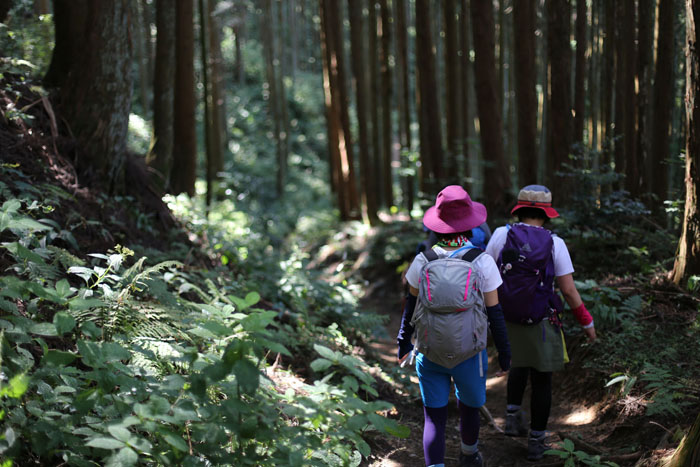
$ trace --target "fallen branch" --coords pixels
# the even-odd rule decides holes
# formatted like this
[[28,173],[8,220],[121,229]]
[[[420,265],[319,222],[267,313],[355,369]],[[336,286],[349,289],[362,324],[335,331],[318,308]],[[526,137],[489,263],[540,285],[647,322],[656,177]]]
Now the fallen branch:
[[488,421],[489,425],[493,427],[497,432],[503,433],[503,429],[498,426],[495,421],[487,407],[484,404],[481,408],[480,406],[480,412],[483,417]]

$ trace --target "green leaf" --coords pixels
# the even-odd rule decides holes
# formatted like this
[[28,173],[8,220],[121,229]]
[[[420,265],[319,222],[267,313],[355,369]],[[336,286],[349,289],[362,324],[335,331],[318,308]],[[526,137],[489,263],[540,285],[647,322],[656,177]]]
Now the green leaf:
[[569,452],[573,452],[575,448],[575,446],[573,442],[569,439],[568,438],[564,440],[562,448]]
[[318,353],[323,357],[332,361],[337,361],[343,355],[338,352],[336,352],[324,346],[318,344],[314,344],[314,350]]
[[74,311],[82,311],[87,309],[96,308],[101,308],[106,306],[106,303],[98,299],[89,299],[75,298],[70,300],[68,304],[70,309]]
[[182,452],[189,452],[189,448],[187,444],[184,439],[180,436],[170,431],[161,430],[162,436],[165,441],[170,445],[176,449]]
[[2,211],[9,213],[17,212],[21,207],[21,203],[19,200],[15,199],[11,199],[4,202],[2,207]]
[[69,364],[77,358],[76,354],[69,352],[57,350],[49,350],[46,354],[42,360],[43,365],[64,366]]
[[53,322],[54,325],[59,336],[61,336],[71,331],[75,328],[76,324],[76,320],[70,315],[64,312],[59,312],[54,315]]
[[258,368],[245,358],[240,360],[236,361],[233,367],[233,372],[236,376],[236,380],[241,389],[245,393],[252,394],[257,390],[259,383],[259,378],[260,374]]
[[0,397],[6,396],[11,398],[18,399],[27,391],[30,379],[25,373],[21,373],[11,378],[7,385],[0,389]]
[[61,298],[67,298],[71,293],[71,287],[69,283],[66,279],[62,279],[55,284],[55,288],[58,294]]
[[35,323],[30,327],[29,332],[33,334],[44,336],[48,336],[52,337],[57,336],[56,326],[52,323],[42,322],[44,323]]
[[113,438],[103,437],[98,437],[92,439],[85,444],[91,447],[104,449],[111,450],[123,448],[125,446],[123,442]]
[[108,432],[116,439],[125,443],[129,443],[133,436],[131,432],[123,426],[119,425],[109,425],[108,428]]
[[137,465],[138,461],[138,454],[134,450],[129,447],[124,447],[115,454],[107,459],[106,467],[127,467]]
[[311,363],[310,366],[313,370],[317,372],[321,372],[327,369],[333,365],[333,364],[334,363],[329,360],[322,358],[318,358]]

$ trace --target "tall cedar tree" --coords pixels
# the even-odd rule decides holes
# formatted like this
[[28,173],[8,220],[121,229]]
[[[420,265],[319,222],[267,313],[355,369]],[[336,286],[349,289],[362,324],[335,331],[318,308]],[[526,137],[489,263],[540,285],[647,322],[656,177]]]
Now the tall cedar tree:
[[205,166],[206,192],[205,196],[207,209],[210,206],[213,188],[213,171],[214,173],[212,150],[211,125],[211,113],[209,80],[208,53],[206,44],[207,30],[208,25],[206,20],[204,0],[198,0],[198,9],[200,24],[199,36],[200,42],[200,54],[202,77],[203,101],[204,107],[203,118],[205,150]]
[[700,128],[700,47],[697,21],[700,16],[700,0],[686,0],[686,37],[687,41],[686,62],[686,87],[685,104],[686,126],[685,185],[686,190],[684,220],[672,275],[672,280],[676,283],[680,283],[686,280],[692,275],[700,275],[700,213],[698,184],[700,184]]
[[435,50],[431,23],[432,19],[430,4],[430,0],[416,0],[415,5],[416,41],[416,75],[419,98],[418,102],[419,114],[419,123],[423,134],[420,151],[422,166],[422,190],[435,191],[440,189],[443,178],[442,166],[443,162],[443,155],[441,129],[441,121],[437,88],[437,82],[435,56]]
[[622,84],[620,88],[623,93],[622,100],[623,104],[620,110],[623,123],[623,137],[622,141],[624,158],[625,188],[634,196],[639,195],[640,185],[640,180],[636,148],[637,110],[635,89],[636,51],[635,28],[635,0],[622,0],[622,36],[620,41],[621,53]]
[[[408,69],[408,58],[407,17],[406,0],[392,0],[395,10],[396,32],[395,36],[398,104],[399,122],[399,140],[401,147],[401,164],[403,168],[409,169],[409,159],[406,154],[411,151],[412,140],[410,126],[411,122],[410,115],[410,85]],[[413,206],[414,198],[414,176],[407,172],[402,181],[402,189],[406,209],[410,212]]]
[[176,1],[176,61],[175,84],[174,119],[173,166],[171,172],[171,190],[177,194],[185,192],[191,196],[195,194],[196,166],[195,97],[194,80],[194,6],[192,0]]
[[637,67],[635,81],[639,82],[636,101],[637,110],[636,147],[639,164],[638,168],[641,181],[640,188],[640,193],[648,193],[650,188],[651,164],[649,149],[649,124],[652,120],[650,112],[650,98],[653,53],[653,25],[655,0],[639,0],[638,7],[638,27],[637,31],[638,39]]
[[469,4],[468,0],[460,0],[460,7],[459,29],[460,39],[460,81],[461,85],[460,96],[460,102],[456,104],[460,110],[461,132],[461,145],[463,157],[463,166],[460,170],[465,179],[469,179],[470,149],[470,139],[471,129],[470,110],[471,70],[470,49]]
[[612,126],[613,106],[613,97],[615,70],[616,63],[615,58],[615,12],[616,14],[615,2],[603,0],[604,4],[604,32],[603,55],[602,73],[601,82],[603,83],[601,95],[601,108],[603,128],[603,158],[602,163],[606,165],[611,162],[611,153],[612,141],[614,134]]
[[344,58],[341,39],[342,23],[336,2],[329,0],[319,0],[321,23],[320,30],[323,65],[324,88],[331,173],[331,183],[337,195],[341,220],[349,220],[357,217],[359,209],[359,200],[357,192],[354,170],[347,100],[347,95],[344,88],[345,82]]
[[585,102],[586,60],[586,41],[587,11],[586,0],[576,0],[576,10],[575,33],[576,47],[574,84],[574,103],[573,142],[583,143]]
[[382,162],[383,158],[381,141],[380,104],[380,84],[378,55],[378,26],[376,10],[376,1],[370,0],[368,6],[368,30],[369,44],[368,61],[367,65],[369,74],[368,80],[369,100],[368,116],[370,120],[370,158],[372,169],[372,174],[373,184],[379,189],[379,193],[377,194],[378,204],[381,204],[383,192],[380,188],[382,185]]
[[455,104],[460,102],[460,95],[458,41],[458,28],[456,12],[456,3],[452,0],[443,0],[442,5],[444,32],[444,73],[446,133],[447,141],[445,159],[445,166],[446,182],[452,184],[459,183],[458,158],[460,151],[459,145],[460,141],[459,129],[460,125],[460,107]]
[[173,136],[175,68],[175,4],[169,0],[156,0],[156,25],[157,29],[155,67],[153,86],[153,127],[154,141],[150,163],[157,173],[157,182],[162,189],[167,190],[169,186],[173,147]]
[[477,106],[480,125],[480,135],[484,165],[484,193],[485,203],[491,213],[503,212],[510,202],[510,173],[508,163],[503,152],[502,139],[502,122],[497,89],[495,54],[495,28],[493,7],[491,2],[479,1],[471,1],[471,21],[475,54],[474,69]]
[[662,207],[662,202],[668,198],[668,167],[671,114],[673,103],[673,93],[675,76],[674,57],[675,52],[674,33],[674,14],[676,0],[666,0],[659,3],[658,12],[658,35],[656,69],[653,91],[653,115],[651,151],[652,165],[651,192],[656,195],[658,205]]
[[[546,4],[547,14],[547,21],[550,89],[548,102],[549,110],[549,119],[547,155],[545,172],[546,176],[546,183],[561,187],[563,180],[554,174],[563,170],[563,164],[567,163],[572,140],[571,95],[570,89],[571,77],[571,60],[570,37],[571,22],[570,9],[570,0],[547,0]],[[566,197],[566,190],[561,190],[558,196],[560,200]]]
[[537,116],[535,50],[536,9],[536,0],[514,1],[513,8],[513,24],[514,32],[513,37],[515,76],[515,87],[517,114],[518,155],[518,175],[519,185],[523,186],[537,182],[537,148],[536,144],[537,130]]
[[212,161],[214,170],[213,175],[216,178],[218,172],[223,170],[223,159],[224,149],[227,143],[225,118],[226,114],[223,95],[221,91],[222,81],[222,67],[223,63],[220,34],[221,29],[219,18],[215,15],[217,0],[208,0],[207,20],[209,25],[208,29],[209,49],[210,79],[211,113]]
[[265,58],[266,60],[266,79],[268,88],[268,108],[273,124],[276,153],[277,168],[276,185],[276,189],[277,195],[281,197],[284,191],[284,187],[286,175],[286,159],[285,148],[283,138],[283,132],[281,102],[280,90],[278,84],[279,80],[276,74],[282,71],[275,68],[275,49],[273,27],[273,23],[272,0],[265,0],[263,10],[264,16],[262,29]]
[[123,182],[123,166],[126,154],[126,145],[132,90],[130,23],[131,13],[129,0],[56,0],[54,4],[55,44],[50,67],[45,78],[46,85],[53,88],[53,96],[61,113],[77,141],[76,167],[80,172],[97,182],[106,183],[110,191]]
[[351,47],[352,65],[356,95],[357,107],[357,115],[359,138],[358,155],[359,153],[361,200],[363,214],[371,225],[376,225],[379,220],[377,214],[377,202],[376,195],[379,189],[371,175],[369,143],[368,126],[368,104],[367,53],[364,40],[366,36],[364,32],[363,7],[363,0],[348,0],[348,6],[351,34]]
[[391,13],[387,0],[379,0],[380,10],[381,11],[379,32],[381,40],[380,56],[381,96],[382,146],[383,162],[382,173],[383,177],[382,186],[384,195],[383,198],[386,207],[394,206],[392,166],[392,141],[391,102],[393,90],[390,64],[391,46],[391,22],[390,24]]

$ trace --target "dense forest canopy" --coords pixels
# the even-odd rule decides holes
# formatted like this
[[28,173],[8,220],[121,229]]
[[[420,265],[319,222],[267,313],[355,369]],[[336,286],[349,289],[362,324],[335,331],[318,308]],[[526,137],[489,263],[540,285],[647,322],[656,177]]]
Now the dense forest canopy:
[[[0,323],[2,346],[0,417],[8,426],[0,438],[0,460],[8,465],[87,464],[379,465],[412,425],[396,413],[415,392],[406,374],[382,362],[376,344],[393,332],[390,306],[399,310],[400,278],[423,234],[419,220],[442,186],[460,184],[487,207],[492,228],[506,223],[520,186],[547,184],[563,216],[551,226],[571,244],[576,256],[578,286],[603,334],[615,337],[588,348],[574,331],[572,355],[589,359],[575,368],[602,402],[597,406],[603,420],[650,420],[668,433],[661,443],[648,427],[626,447],[622,430],[568,440],[592,462],[670,462],[686,466],[698,461],[697,372],[683,358],[687,349],[699,350],[700,228],[698,197],[700,138],[699,62],[696,25],[700,7],[695,0],[177,0],[0,0]],[[664,337],[644,350],[647,335]],[[559,457],[576,457],[564,442]],[[590,401],[574,391],[570,395],[582,405]]]

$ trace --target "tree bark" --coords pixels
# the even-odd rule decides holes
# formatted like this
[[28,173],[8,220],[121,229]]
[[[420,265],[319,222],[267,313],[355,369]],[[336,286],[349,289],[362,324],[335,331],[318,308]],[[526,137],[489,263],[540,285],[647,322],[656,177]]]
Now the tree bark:
[[217,179],[217,173],[224,169],[224,153],[227,142],[225,102],[221,91],[223,58],[222,58],[220,34],[220,23],[218,19],[214,14],[216,7],[217,0],[208,0],[208,8],[207,17],[209,24],[208,32],[209,46],[210,76],[211,110],[212,150],[213,176]]
[[[395,8],[396,34],[396,57],[399,122],[399,139],[401,147],[401,164],[404,169],[410,169],[409,154],[411,150],[411,139],[410,85],[408,69],[408,52],[406,18],[407,10],[405,6],[406,0],[392,0]],[[405,206],[409,213],[413,208],[414,176],[406,175],[403,179],[403,195]]]
[[196,142],[195,119],[194,58],[194,9],[192,0],[183,0],[176,2],[176,60],[175,83],[174,118],[173,168],[171,172],[171,189],[175,194],[184,193],[194,196],[195,192],[197,147]]
[[371,165],[372,184],[379,190],[378,196],[378,204],[382,204],[381,200],[383,193],[382,180],[383,160],[384,156],[382,152],[383,148],[381,141],[381,125],[380,116],[381,110],[379,64],[377,55],[378,53],[377,18],[375,0],[369,0],[368,5],[368,22],[369,52],[367,55],[367,71],[369,75],[368,85],[369,99],[369,105],[368,110],[370,143],[369,150]]
[[469,180],[470,172],[469,168],[470,160],[470,141],[471,127],[472,123],[470,119],[470,101],[469,96],[470,92],[471,80],[470,74],[471,70],[470,50],[469,5],[468,0],[460,0],[460,20],[459,25],[460,39],[460,79],[461,83],[460,100],[457,106],[460,110],[461,132],[460,136],[463,159],[462,166],[460,170],[465,180]]
[[376,193],[380,190],[372,178],[370,160],[368,126],[368,89],[366,48],[364,42],[365,34],[363,25],[362,0],[348,0],[348,6],[351,34],[351,45],[352,65],[356,92],[359,145],[358,149],[360,168],[360,184],[361,202],[365,219],[372,225],[377,225],[379,221],[377,214],[377,204]]
[[649,110],[650,91],[652,87],[651,75],[653,56],[653,24],[655,4],[654,0],[639,0],[638,5],[639,18],[637,31],[638,39],[637,67],[635,80],[639,83],[636,101],[637,111],[636,144],[637,156],[639,164],[640,187],[640,193],[648,193],[650,187],[651,167],[649,149],[649,123],[652,119]]
[[614,104],[613,97],[616,61],[615,60],[615,2],[609,1],[604,1],[604,14],[605,18],[604,23],[604,37],[603,52],[602,75],[601,82],[605,85],[601,94],[601,117],[603,121],[603,150],[602,154],[603,158],[602,164],[606,165],[610,164],[614,133],[612,128]]
[[445,107],[446,133],[447,141],[445,159],[445,172],[447,176],[446,183],[453,184],[459,184],[458,158],[460,154],[460,138],[459,134],[460,122],[460,107],[454,104],[461,102],[460,97],[459,68],[460,64],[458,50],[458,28],[455,4],[454,0],[443,0],[442,5],[444,29],[444,83],[446,103]]
[[0,0],[0,23],[5,23],[6,20],[13,3],[13,0]]
[[[548,143],[546,163],[546,183],[556,186],[563,186],[564,179],[556,174],[564,169],[563,164],[568,162],[572,139],[571,96],[570,88],[571,78],[570,18],[570,0],[547,0],[546,6],[547,10],[548,50],[550,88],[549,103],[550,116],[548,130]],[[566,191],[562,190],[557,199],[566,199]]]
[[437,90],[437,80],[432,28],[431,22],[432,18],[429,0],[416,0],[416,58],[417,76],[419,91],[420,125],[424,134],[425,141],[421,143],[421,153],[422,169],[428,172],[425,189],[431,191],[437,191],[441,186],[443,178],[442,168],[443,158],[441,127],[441,114],[439,110],[439,102]]
[[485,203],[490,212],[503,212],[510,201],[510,171],[503,152],[502,137],[502,120],[498,97],[495,56],[495,28],[493,7],[490,2],[471,1],[471,15],[475,57],[474,69],[477,106],[480,125],[480,135],[484,165],[484,187]]
[[653,90],[653,108],[654,118],[651,130],[651,151],[652,163],[651,192],[656,196],[659,206],[668,198],[668,184],[667,179],[669,167],[668,163],[669,155],[671,112],[673,104],[675,72],[674,61],[675,48],[674,33],[674,20],[675,0],[666,0],[659,3],[658,14],[658,35],[656,69]]
[[[686,189],[684,218],[682,230],[672,274],[673,282],[679,284],[685,281],[692,275],[700,275],[700,207],[698,203],[700,176],[700,162],[697,157],[700,153],[700,95],[698,91],[700,87],[700,50],[697,21],[700,17],[700,0],[686,0],[686,86],[685,105],[686,125],[685,184]],[[699,453],[697,442],[692,448],[692,456],[697,460]],[[697,440],[697,428],[695,438]]]
[[143,22],[143,15],[140,9],[140,4],[139,0],[132,0],[132,5],[133,17],[135,20],[133,29],[134,35],[135,48],[137,65],[139,77],[139,96],[142,112],[147,115],[149,108],[148,93],[151,82],[148,75],[148,60],[147,55],[145,26]]
[[161,189],[165,190],[169,189],[173,152],[174,89],[175,63],[175,4],[168,0],[156,0],[156,26],[157,30],[155,68],[154,76],[153,123],[154,140],[150,164],[158,172],[157,183]]
[[586,0],[576,0],[576,13],[575,30],[576,46],[574,98],[574,103],[573,142],[578,143],[583,143],[583,139],[585,119],[585,87],[587,66],[586,63],[586,53],[587,43],[586,39],[587,11]]
[[345,89],[345,70],[344,57],[340,35],[342,31],[342,23],[338,6],[333,0],[320,0],[322,25],[322,35],[321,42],[326,44],[324,56],[324,87],[326,98],[327,115],[329,123],[329,150],[336,158],[331,165],[335,172],[335,184],[338,197],[341,220],[348,220],[357,218],[359,210],[359,199],[356,186],[349,120],[347,93]]
[[211,202],[213,187],[213,175],[214,171],[213,162],[212,128],[211,121],[211,98],[209,82],[209,70],[207,44],[207,25],[204,0],[198,0],[198,9],[200,24],[199,36],[200,42],[200,53],[204,109],[202,121],[205,146],[205,173],[206,185],[205,204],[207,208],[207,213]]
[[46,83],[54,87],[53,96],[60,111],[77,141],[76,169],[88,179],[107,185],[110,192],[122,183],[132,90],[131,67],[131,13],[129,0],[104,1],[100,0],[55,0],[54,5],[54,19],[56,26],[56,43],[51,65],[46,78]]
[[513,19],[514,35],[513,39],[515,75],[515,88],[517,111],[518,156],[518,178],[520,186],[537,183],[537,148],[536,144],[537,130],[536,74],[535,59],[536,0],[522,0],[513,2]]
[[687,467],[700,465],[700,414],[698,414],[697,418],[687,434],[682,440],[671,458],[667,461],[663,462],[663,467]]
[[621,39],[623,49],[621,62],[623,82],[622,89],[624,93],[623,100],[623,106],[621,110],[623,125],[623,136],[625,177],[625,186],[632,196],[638,196],[640,189],[640,177],[636,146],[637,137],[636,132],[637,112],[635,88],[636,52],[635,29],[635,0],[623,0],[622,35]]
[[282,117],[279,90],[278,85],[277,70],[275,66],[275,49],[273,27],[272,0],[265,0],[263,7],[263,18],[264,24],[262,28],[263,42],[266,64],[266,79],[268,87],[268,111],[272,119],[276,151],[277,172],[276,173],[276,188],[277,196],[281,197],[283,193],[285,177],[284,152],[282,137]]
[[392,132],[391,111],[392,89],[392,75],[389,60],[391,52],[391,26],[390,22],[391,14],[387,0],[379,0],[381,25],[380,29],[381,39],[380,65],[381,83],[381,95],[382,101],[381,105],[383,170],[382,168],[383,180],[384,202],[387,207],[391,207],[395,204],[394,200],[393,189],[392,161],[393,157],[392,144],[393,135]]

